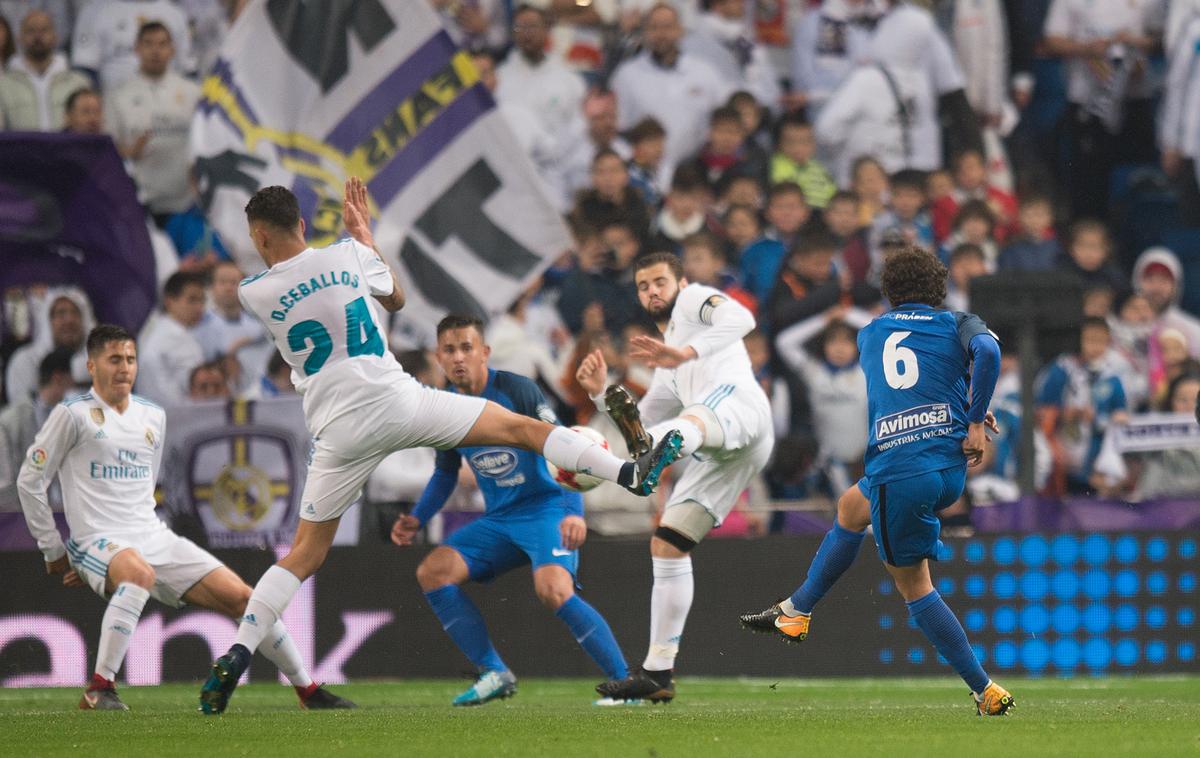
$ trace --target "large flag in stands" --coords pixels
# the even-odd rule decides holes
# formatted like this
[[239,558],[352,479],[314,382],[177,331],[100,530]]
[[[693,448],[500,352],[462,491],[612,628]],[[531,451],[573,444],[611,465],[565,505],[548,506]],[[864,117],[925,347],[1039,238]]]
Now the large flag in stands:
[[0,134],[0,290],[34,284],[80,286],[87,294],[100,321],[117,323],[135,332],[139,329],[157,302],[155,261],[144,213],[131,180],[111,139],[106,136],[5,132]]
[[267,0],[250,4],[232,27],[219,59],[206,81],[193,125],[192,140],[202,205],[249,274],[264,267],[249,242],[243,208],[258,187],[282,183],[298,195],[312,246],[325,245],[343,236],[341,196],[344,179],[355,174],[367,183],[376,219],[375,237],[380,250],[397,269],[408,296],[407,313],[428,323],[450,310],[488,316],[507,308],[523,287],[569,246],[568,234],[534,172],[466,53],[457,49],[426,2],[410,0]]

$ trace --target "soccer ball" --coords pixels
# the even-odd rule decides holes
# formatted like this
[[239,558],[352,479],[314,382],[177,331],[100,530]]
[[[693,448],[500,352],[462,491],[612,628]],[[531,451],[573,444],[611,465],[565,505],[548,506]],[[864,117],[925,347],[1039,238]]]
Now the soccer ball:
[[[566,489],[577,492],[587,492],[598,486],[603,480],[592,475],[561,470],[549,461],[545,461],[551,477],[561,486]],[[602,434],[589,427],[581,426],[572,426],[571,429],[585,436],[606,450],[610,449],[609,444]]]

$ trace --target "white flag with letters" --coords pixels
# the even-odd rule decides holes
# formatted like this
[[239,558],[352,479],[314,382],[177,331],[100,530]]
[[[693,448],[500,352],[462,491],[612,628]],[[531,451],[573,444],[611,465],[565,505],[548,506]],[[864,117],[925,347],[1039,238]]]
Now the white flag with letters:
[[343,236],[341,196],[344,179],[354,174],[366,182],[372,203],[377,245],[398,273],[407,295],[406,316],[430,323],[450,310],[488,317],[504,310],[527,284],[569,246],[569,236],[530,160],[522,151],[466,53],[456,48],[428,3],[417,0],[260,0],[250,3],[232,26],[218,61],[205,81],[190,135],[201,204],[247,274],[264,268],[249,240],[243,209],[252,192],[273,183],[289,187],[298,196],[312,246],[324,246]]

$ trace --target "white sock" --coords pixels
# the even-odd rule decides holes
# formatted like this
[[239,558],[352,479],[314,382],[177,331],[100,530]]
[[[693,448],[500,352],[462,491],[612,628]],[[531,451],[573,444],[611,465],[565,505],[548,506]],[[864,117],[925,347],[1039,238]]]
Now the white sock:
[[590,474],[609,481],[618,482],[624,462],[585,436],[565,427],[555,427],[547,438],[542,451],[543,457],[560,469]]
[[700,428],[690,421],[682,418],[674,418],[653,426],[647,430],[656,445],[668,431],[674,429],[679,431],[683,439],[683,443],[679,455],[680,459],[690,456],[704,444],[704,435]]
[[258,650],[282,672],[293,686],[303,688],[308,687],[312,682],[301,660],[299,651],[282,621],[278,620],[271,628],[269,633]]
[[255,651],[266,636],[270,633],[301,584],[300,580],[292,573],[277,565],[273,565],[265,573],[253,590],[237,632],[235,643],[245,646],[251,653]]
[[658,671],[673,669],[686,619],[693,599],[694,582],[690,555],[682,558],[664,558],[652,557],[654,580],[651,603],[650,647],[642,667],[647,670]]
[[805,616],[809,616],[812,614],[800,612],[794,605],[790,597],[789,597],[779,603],[779,606],[784,615],[790,617]]
[[124,581],[116,587],[109,602],[103,617],[97,656],[95,673],[110,681],[115,679],[124,659],[133,633],[146,603],[150,596],[149,591],[137,585]]

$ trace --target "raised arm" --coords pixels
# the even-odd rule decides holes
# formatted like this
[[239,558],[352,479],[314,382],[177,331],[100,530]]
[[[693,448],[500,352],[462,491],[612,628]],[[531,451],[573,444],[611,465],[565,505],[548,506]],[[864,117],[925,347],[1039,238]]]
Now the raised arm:
[[372,285],[372,294],[383,307],[390,312],[398,311],[405,306],[405,294],[395,274],[376,247],[370,227],[370,211],[365,184],[358,177],[352,177],[345,182],[343,210],[343,223],[351,237],[372,250],[386,269],[391,281],[390,290],[384,286],[377,291]]

